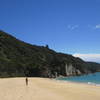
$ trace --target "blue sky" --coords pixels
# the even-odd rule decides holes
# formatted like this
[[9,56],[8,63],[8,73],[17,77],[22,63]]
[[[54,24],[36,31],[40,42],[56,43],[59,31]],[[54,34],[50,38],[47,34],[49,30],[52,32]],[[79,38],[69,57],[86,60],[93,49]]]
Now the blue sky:
[[100,0],[0,0],[0,29],[5,31],[22,40],[29,43],[39,45],[44,45],[48,44],[50,48],[55,50],[59,52],[62,52],[72,54],[76,56],[78,54],[90,54],[95,55],[100,54],[100,5]]

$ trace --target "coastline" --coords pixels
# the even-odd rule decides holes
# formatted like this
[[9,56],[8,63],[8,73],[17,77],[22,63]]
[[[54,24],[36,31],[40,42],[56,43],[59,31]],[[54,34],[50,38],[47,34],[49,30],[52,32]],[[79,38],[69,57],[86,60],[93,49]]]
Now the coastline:
[[52,79],[59,82],[68,83],[68,82],[71,83],[81,84],[86,85],[91,85],[96,86],[100,86],[100,84],[95,83],[91,82],[80,82],[68,80],[64,80],[54,79]]
[[45,78],[36,78],[38,77],[32,78],[28,78],[29,82],[29,84],[27,87],[25,83],[25,78],[21,77],[23,78],[19,77],[21,78],[7,78],[1,79],[0,77],[0,96],[2,99],[3,100],[84,100],[86,97],[86,100],[100,100],[100,87],[98,87],[94,85],[92,85],[81,83],[65,81],[61,81],[53,79]]
[[95,72],[97,73],[93,73],[86,75],[81,76],[77,76],[63,77],[58,77],[54,79],[57,80],[61,81],[66,82],[66,81],[76,83],[87,84],[91,85],[100,86],[100,79],[99,78],[100,72]]

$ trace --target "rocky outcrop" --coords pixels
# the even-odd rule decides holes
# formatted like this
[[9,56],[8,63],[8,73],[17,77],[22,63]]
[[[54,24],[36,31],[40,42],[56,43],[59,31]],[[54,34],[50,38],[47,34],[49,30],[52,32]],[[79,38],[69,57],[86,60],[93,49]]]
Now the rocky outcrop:
[[79,69],[77,69],[71,64],[66,64],[65,66],[65,70],[66,76],[81,75],[82,74]]

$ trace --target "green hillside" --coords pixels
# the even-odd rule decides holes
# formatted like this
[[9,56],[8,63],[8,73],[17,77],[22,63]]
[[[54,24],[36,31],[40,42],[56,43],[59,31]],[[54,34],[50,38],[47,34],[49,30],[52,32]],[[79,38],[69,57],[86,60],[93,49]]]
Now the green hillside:
[[12,36],[2,31],[0,31],[0,77],[14,77],[23,76],[40,77],[54,77],[62,75],[63,76],[68,76],[79,75],[91,73],[95,72],[100,71],[100,64],[91,62],[86,62],[79,58],[76,58],[71,55],[68,54],[58,53],[53,50],[51,50],[48,46],[38,46],[29,44],[19,40]]

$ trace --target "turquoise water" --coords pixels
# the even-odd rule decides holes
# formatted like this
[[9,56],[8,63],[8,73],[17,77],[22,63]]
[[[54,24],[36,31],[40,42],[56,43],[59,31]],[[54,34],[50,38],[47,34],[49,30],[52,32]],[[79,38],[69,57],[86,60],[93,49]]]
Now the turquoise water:
[[86,75],[81,76],[67,77],[61,78],[57,78],[57,80],[69,81],[76,82],[86,83],[91,84],[95,84],[100,85],[100,72],[97,72],[97,73]]

